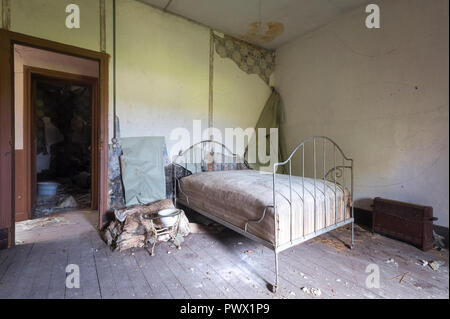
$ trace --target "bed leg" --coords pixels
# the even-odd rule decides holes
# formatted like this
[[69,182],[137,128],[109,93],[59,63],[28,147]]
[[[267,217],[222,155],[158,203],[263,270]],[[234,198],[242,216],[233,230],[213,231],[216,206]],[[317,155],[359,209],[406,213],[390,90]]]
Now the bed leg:
[[278,284],[279,284],[278,279],[279,281],[278,276],[279,269],[278,264],[278,252],[275,251],[275,282],[272,286],[272,292],[275,293],[277,292]]

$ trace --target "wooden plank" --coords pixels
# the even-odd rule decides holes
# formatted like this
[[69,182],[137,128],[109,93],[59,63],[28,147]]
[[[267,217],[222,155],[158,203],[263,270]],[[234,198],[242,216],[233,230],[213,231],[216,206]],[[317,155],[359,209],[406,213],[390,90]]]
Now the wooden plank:
[[93,244],[94,250],[94,259],[102,298],[108,299],[119,298],[120,294],[117,288],[115,279],[111,264],[107,255],[106,251],[111,249],[105,245],[99,245],[96,238],[99,234],[92,232],[90,236]]
[[134,256],[136,263],[141,270],[143,275],[151,288],[154,298],[163,299],[168,299],[173,297],[169,291],[165,284],[162,280],[159,274],[156,270],[154,263],[152,262],[152,258],[144,248],[139,249],[135,249]]
[[[68,247],[68,255],[66,268],[70,264],[74,264],[79,266],[81,263],[81,257],[80,236],[80,235],[70,240],[70,244]],[[66,285],[65,294],[65,299],[78,299],[82,298],[83,292],[81,286],[81,279],[83,275],[80,268],[80,288],[72,287],[74,288],[68,288]]]
[[124,264],[133,285],[134,290],[137,298],[154,298],[154,293],[149,284],[146,278],[143,274],[141,270],[134,257],[135,253],[134,250],[128,251],[128,254],[124,256]]
[[[412,249],[415,254],[421,254],[423,252],[407,244],[380,236],[374,244],[370,238],[367,232],[360,234],[365,237],[358,244],[351,252],[345,252],[345,258],[350,260],[362,270],[370,263],[377,264],[380,269],[382,286],[389,285],[389,289],[384,289],[381,291],[388,291],[395,298],[399,298],[405,294],[419,298],[423,297],[423,292],[417,290],[425,289],[429,296],[436,296],[448,295],[448,286],[445,282],[433,279],[431,274],[436,273],[429,268],[424,268],[416,264],[416,258],[411,258],[412,252],[406,254],[404,250]],[[343,258],[342,254],[339,254],[334,250],[328,248],[330,259],[336,259]],[[399,275],[399,274],[409,273],[399,286],[399,282],[391,279]],[[349,235],[342,231],[330,235],[335,235],[334,240],[338,240],[345,236],[349,237]],[[319,249],[326,249],[325,245],[318,244]],[[419,274],[425,275],[422,279],[416,280]],[[430,276],[426,276],[427,271],[430,271]],[[392,258],[394,262],[386,262]],[[398,246],[406,246],[399,249]],[[381,244],[378,249],[374,248]],[[427,260],[427,257],[422,257]]]
[[194,280],[201,283],[203,289],[208,297],[209,298],[229,298],[232,292],[227,292],[231,289],[226,290],[227,283],[213,271],[211,269],[208,265],[204,263],[201,257],[200,257],[189,247],[190,243],[188,238],[186,238],[182,246],[181,252],[173,255],[173,256],[182,267],[192,272],[195,279]]
[[10,293],[11,298],[29,298],[30,294],[34,280],[39,275],[39,267],[41,260],[44,256],[46,251],[46,243],[36,243],[30,253],[27,257],[24,262],[24,266],[14,285],[14,289],[11,290]]
[[272,297],[265,287],[266,283],[262,278],[257,275],[257,272],[252,273],[245,268],[240,261],[225,253],[221,245],[217,240],[211,241],[211,239],[205,240],[208,236],[202,235],[196,236],[203,239],[202,240],[198,239],[193,242],[195,249],[200,250],[204,250],[206,254],[210,256],[210,265],[240,293],[245,298],[267,298]]
[[126,299],[135,298],[136,294],[134,288],[123,261],[124,252],[112,252],[108,249],[105,249],[104,251],[111,265],[112,273],[116,286],[119,298]]
[[170,248],[171,244],[170,242],[160,243],[159,249],[157,249],[158,255],[153,257],[160,259],[164,263],[165,267],[171,271],[173,275],[183,287],[187,292],[190,298],[210,298],[203,289],[203,285],[200,278],[186,267],[182,267],[174,256],[180,253],[179,249],[174,248]]
[[80,267],[80,285],[82,292],[82,297],[89,299],[96,299],[101,298],[100,286],[94,256],[94,248],[90,239],[87,234],[83,234],[80,239],[80,244],[81,255],[79,267]]
[[[89,225],[86,231],[77,237],[38,243],[34,245],[22,245],[0,252],[0,298],[63,298],[65,293],[65,266],[71,262],[80,264],[82,289],[76,293],[67,288],[67,298],[198,298],[268,298],[318,298],[301,291],[302,286],[320,288],[322,292],[321,298],[448,298],[448,265],[443,266],[439,272],[415,264],[416,259],[448,261],[448,252],[433,251],[424,253],[409,245],[386,238],[356,231],[356,247],[351,251],[343,245],[348,242],[350,234],[348,230],[342,229],[331,232],[280,253],[280,290],[275,296],[264,286],[274,280],[274,256],[273,251],[234,232],[226,230],[217,234],[192,234],[185,238],[181,250],[169,247],[172,243],[162,243],[157,246],[156,255],[152,258],[144,248],[122,252],[112,252]],[[379,264],[382,274],[381,289],[368,289],[365,285],[365,267],[370,263]],[[391,278],[404,272],[411,272],[401,283]],[[385,262],[391,257],[399,264]],[[59,233],[64,232],[64,228],[59,228]]]
[[3,276],[4,276],[8,269],[18,250],[19,249],[3,249],[5,250],[0,250],[0,284],[1,284]]
[[[392,257],[399,265],[402,271],[408,271],[414,274],[418,281],[417,283],[422,282],[424,283],[423,287],[431,285],[448,292],[448,285],[445,273],[448,273],[448,257],[447,253],[442,253],[436,250],[425,252],[405,243],[401,242],[382,236],[374,235],[378,236],[376,242],[363,242],[361,245],[360,250],[369,254],[361,257],[365,258],[369,258],[375,261],[378,260],[385,262]],[[417,264],[421,260],[429,261],[438,260],[446,262],[438,272],[434,271],[429,266],[423,267]]]
[[66,267],[68,263],[68,252],[70,245],[71,241],[66,239],[67,240],[60,240],[54,252],[53,261],[51,272],[51,276],[48,289],[47,298],[52,299],[64,299],[66,292]]
[[[334,271],[337,266],[348,265],[348,260],[336,266],[336,261],[331,262],[323,262],[323,253],[319,253],[313,248],[309,248],[310,243],[307,242],[282,252],[279,255],[280,277],[284,277],[292,283],[296,283],[299,287],[304,286],[317,288],[321,289],[323,297],[354,298],[381,298],[376,293],[368,291],[365,287],[360,285],[354,281],[351,275],[346,277],[345,275]],[[261,250],[261,258],[260,262],[264,263],[264,259],[273,257],[273,252],[267,249]],[[295,273],[300,274],[300,278],[295,281],[292,277]],[[251,256],[257,256],[260,254],[251,254]],[[365,278],[361,281],[364,285]],[[257,243],[252,243],[255,247]]]
[[[304,294],[301,290],[302,286],[296,286],[292,277],[289,273],[283,272],[284,268],[284,265],[279,264],[280,268],[279,275],[280,285],[276,294],[272,294],[268,288],[274,283],[275,277],[274,252],[271,250],[242,236],[235,234],[238,236],[228,236],[228,234],[224,234],[222,239],[223,243],[233,247],[235,249],[229,249],[229,253],[234,255],[247,265],[247,267],[259,273],[266,281],[265,292],[275,298],[312,298],[311,296]],[[260,248],[266,253],[264,257],[260,257],[260,254],[256,253]]]
[[151,258],[151,262],[154,266],[156,270],[159,275],[160,279],[165,285],[169,291],[173,298],[180,299],[189,299],[190,295],[179,280],[160,258],[158,258],[158,254],[160,255],[164,253],[159,245],[155,250],[156,256],[148,256]]
[[58,242],[50,242],[42,244],[44,245],[41,255],[39,266],[33,281],[31,289],[29,294],[29,298],[36,299],[44,299],[48,297],[48,294],[52,272],[53,260],[55,254],[58,246]]
[[27,244],[25,245],[21,245],[10,249],[17,250],[13,258],[9,259],[4,266],[6,267],[2,277],[0,281],[0,298],[11,298],[11,293],[20,277],[22,271],[25,266],[26,259],[34,247],[34,244]]
[[[289,266],[293,267],[297,266],[305,275],[309,280],[309,287],[313,287],[321,289],[323,295],[328,297],[360,299],[361,298],[380,298],[381,296],[372,291],[369,291],[358,282],[355,281],[351,275],[346,274],[335,270],[340,266],[347,267],[348,263],[336,265],[337,261],[331,262],[323,262],[322,256],[316,251],[309,249],[302,250],[302,248],[307,247],[307,242],[280,254],[280,259],[283,264],[285,263]],[[364,284],[364,280],[361,282]]]

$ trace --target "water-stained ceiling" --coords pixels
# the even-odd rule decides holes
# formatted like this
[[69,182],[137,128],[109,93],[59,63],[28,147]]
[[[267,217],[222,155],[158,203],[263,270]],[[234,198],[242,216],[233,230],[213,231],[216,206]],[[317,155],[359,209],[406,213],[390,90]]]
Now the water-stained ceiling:
[[217,30],[267,48],[276,48],[306,33],[325,25],[337,17],[359,7],[364,10],[362,6],[370,1],[366,0],[139,0],[151,5],[175,14],[180,15],[203,24]]

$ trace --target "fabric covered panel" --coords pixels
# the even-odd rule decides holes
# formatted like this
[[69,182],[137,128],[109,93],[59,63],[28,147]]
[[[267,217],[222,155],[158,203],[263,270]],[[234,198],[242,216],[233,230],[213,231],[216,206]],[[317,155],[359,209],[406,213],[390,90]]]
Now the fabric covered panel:
[[164,165],[163,155],[164,151],[164,137],[132,137],[128,138],[121,138],[122,155],[120,158],[126,205],[145,204],[166,198],[166,189]]

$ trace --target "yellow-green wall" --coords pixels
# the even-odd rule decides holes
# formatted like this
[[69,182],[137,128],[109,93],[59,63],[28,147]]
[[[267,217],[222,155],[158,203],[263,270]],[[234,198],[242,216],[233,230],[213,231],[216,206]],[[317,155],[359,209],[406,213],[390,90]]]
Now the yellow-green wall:
[[[163,135],[169,147],[176,141],[169,141],[170,132],[173,128],[180,127],[191,129],[193,120],[202,120],[203,129],[207,127],[209,84],[209,29],[205,27],[161,11],[134,0],[117,0],[117,114],[120,119],[121,137]],[[100,51],[100,11],[99,0],[13,0],[11,4],[11,30],[17,32],[97,51]],[[255,75],[246,75],[232,61],[221,59],[216,53],[214,67],[214,122],[219,128],[232,127],[251,127],[255,125],[261,110],[270,93],[268,86]],[[69,29],[65,27],[66,12],[65,7],[71,3],[79,4],[81,14],[81,29]],[[106,0],[107,36],[107,53],[112,56],[112,0]],[[112,137],[112,63],[111,59],[110,78],[110,137]]]
[[[99,1],[93,0],[31,0],[15,0],[10,1],[11,11],[11,30],[17,32],[71,45],[98,51],[100,43]],[[68,14],[65,11],[66,6],[72,3],[77,4],[80,8],[80,29],[68,29],[65,25],[65,21]]]

